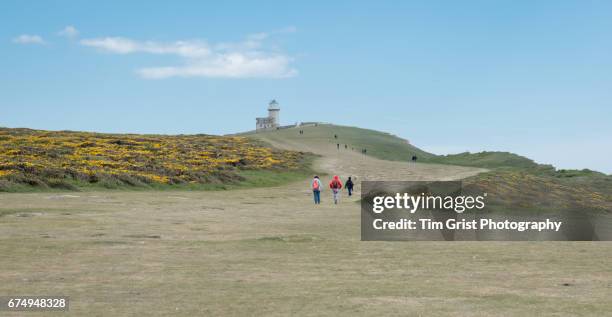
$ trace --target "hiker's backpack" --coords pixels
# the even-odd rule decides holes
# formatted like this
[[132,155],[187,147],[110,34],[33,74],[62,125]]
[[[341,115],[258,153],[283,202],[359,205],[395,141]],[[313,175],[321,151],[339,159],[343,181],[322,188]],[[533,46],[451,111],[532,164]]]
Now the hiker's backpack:
[[313,183],[312,188],[313,186],[313,190],[319,190],[320,184],[320,182],[318,180],[314,180]]

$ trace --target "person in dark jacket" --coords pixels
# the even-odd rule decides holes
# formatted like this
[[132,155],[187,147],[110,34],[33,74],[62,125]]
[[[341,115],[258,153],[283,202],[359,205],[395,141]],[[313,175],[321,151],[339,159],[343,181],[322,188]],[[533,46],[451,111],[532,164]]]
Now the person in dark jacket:
[[352,196],[352,192],[353,190],[354,184],[351,178],[352,177],[348,177],[348,179],[345,184],[345,188],[346,188],[348,192],[348,196]]

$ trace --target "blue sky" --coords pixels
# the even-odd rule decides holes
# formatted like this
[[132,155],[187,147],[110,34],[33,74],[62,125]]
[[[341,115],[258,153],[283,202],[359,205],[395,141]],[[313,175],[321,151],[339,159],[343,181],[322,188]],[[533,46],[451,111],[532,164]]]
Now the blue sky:
[[508,150],[562,168],[591,168],[612,174],[612,1],[597,1],[323,1],[259,1],[225,2],[182,1],[178,2],[72,1],[1,1],[0,6],[0,126],[57,130],[64,129],[106,132],[223,134],[253,129],[256,117],[265,115],[266,104],[272,97],[280,101],[283,124],[299,121],[323,121],[387,131],[408,139],[415,145],[437,153],[490,150]]

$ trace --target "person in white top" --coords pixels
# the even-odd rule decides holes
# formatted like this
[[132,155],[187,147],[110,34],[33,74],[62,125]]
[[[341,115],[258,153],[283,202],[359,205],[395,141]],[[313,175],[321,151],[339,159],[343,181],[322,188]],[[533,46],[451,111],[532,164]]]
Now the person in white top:
[[321,182],[318,176],[314,176],[314,178],[311,184],[312,190],[313,190],[314,200],[315,204],[320,204],[320,193],[322,186],[321,187]]

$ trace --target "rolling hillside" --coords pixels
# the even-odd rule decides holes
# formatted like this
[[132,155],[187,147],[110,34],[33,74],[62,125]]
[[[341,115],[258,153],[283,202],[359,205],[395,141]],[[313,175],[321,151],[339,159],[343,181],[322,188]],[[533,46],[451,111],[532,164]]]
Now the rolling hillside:
[[[182,135],[176,136],[111,134],[0,128],[0,191],[61,190],[80,190],[89,188],[196,189],[221,189],[276,185],[306,178],[311,172],[311,157],[306,151],[322,156],[327,166],[317,166],[322,170],[345,170],[349,175],[368,174],[366,179],[387,180],[391,177],[399,180],[436,178],[465,179],[465,183],[505,199],[499,201],[500,206],[516,206],[516,202],[529,209],[541,209],[559,205],[577,204],[603,210],[612,210],[612,176],[588,170],[556,170],[553,166],[538,164],[527,158],[508,152],[463,153],[443,156],[437,156],[418,149],[403,139],[387,133],[365,129],[327,124],[316,125],[246,134],[238,136]],[[415,154],[421,164],[408,168],[403,162],[409,161]],[[458,170],[458,166],[475,168],[478,172]],[[394,169],[393,177],[385,172],[371,172]],[[361,149],[367,149],[365,156]]]
[[[366,149],[368,155],[381,159],[393,161],[409,161],[414,154],[420,159],[426,159],[434,157],[434,155],[426,152],[408,143],[408,141],[388,133],[373,130],[344,126],[328,124],[317,124],[316,126],[312,125],[300,127],[244,134],[249,137],[265,141],[284,148],[293,148],[298,147],[304,150],[311,150],[316,153],[318,148],[319,150],[323,144],[335,147],[338,143],[343,149],[345,145],[351,150],[360,154],[362,149]],[[304,134],[299,134],[300,129],[304,131]],[[337,139],[333,137],[336,135]]]
[[[367,149],[366,155],[389,161],[410,161],[413,155],[417,156],[419,162],[467,166],[483,168],[520,168],[536,170],[555,170],[552,166],[538,164],[528,158],[509,152],[493,152],[489,151],[477,153],[464,153],[445,155],[436,155],[422,150],[412,145],[406,140],[391,134],[374,130],[329,124],[319,124],[307,126],[258,132],[252,132],[240,134],[251,138],[261,140],[278,147],[288,149],[310,151],[316,153],[324,148],[326,152],[329,147],[335,147],[338,143],[343,149],[345,144],[356,153],[361,153],[361,149]],[[304,134],[299,134],[300,130],[304,130]]]
[[[465,178],[464,183],[474,189],[492,194],[490,206],[498,209],[517,208],[528,210],[543,210],[567,208],[589,209],[612,212],[612,176],[589,170],[557,170],[551,165],[539,164],[528,158],[509,152],[494,152],[464,153],[438,156],[423,151],[409,144],[403,139],[386,133],[364,129],[326,124],[319,125],[246,134],[251,138],[263,141],[276,147],[291,150],[307,151],[326,156],[336,154],[336,144],[340,143],[341,147],[339,154],[348,151],[343,148],[346,143],[349,150],[360,156],[362,148],[368,148],[367,155],[383,160],[394,161],[409,161],[413,154],[418,156],[419,166],[431,165],[429,172],[432,176],[446,165],[481,168],[484,172]],[[305,134],[299,134],[299,130],[303,130]],[[333,138],[335,133],[339,139]]]

